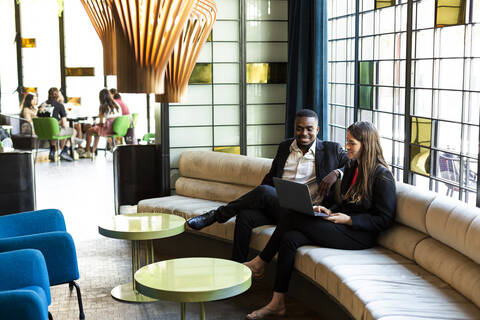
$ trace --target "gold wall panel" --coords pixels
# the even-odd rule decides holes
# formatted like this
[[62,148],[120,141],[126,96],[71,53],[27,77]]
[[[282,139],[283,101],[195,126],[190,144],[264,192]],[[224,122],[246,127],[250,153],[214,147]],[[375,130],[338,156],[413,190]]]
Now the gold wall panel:
[[33,93],[37,94],[38,92],[38,88],[36,87],[23,87],[23,91],[24,95],[26,93]]
[[465,0],[436,0],[436,27],[442,27],[446,26],[455,25],[465,24],[465,11],[466,9]]
[[247,77],[247,83],[252,84],[260,84],[264,83],[275,84],[282,84],[287,82],[287,63],[281,62],[272,62],[270,63],[247,63],[246,69]]
[[68,68],[69,67],[65,68],[65,75],[68,76],[94,76],[95,74],[95,72],[94,67],[74,67]]
[[240,155],[240,146],[234,146],[232,147],[214,147],[214,151],[218,152],[222,152],[227,153],[236,154]]
[[22,38],[22,48],[35,48],[36,46],[36,39],[34,38]]
[[67,103],[69,103],[75,106],[81,106],[81,97],[70,97],[68,98],[67,99]]
[[386,8],[384,7],[394,6],[395,4],[395,0],[376,0],[375,3],[375,9]]
[[194,68],[191,75],[189,80],[189,84],[210,84],[213,82],[212,77],[212,64],[210,63],[197,63]]

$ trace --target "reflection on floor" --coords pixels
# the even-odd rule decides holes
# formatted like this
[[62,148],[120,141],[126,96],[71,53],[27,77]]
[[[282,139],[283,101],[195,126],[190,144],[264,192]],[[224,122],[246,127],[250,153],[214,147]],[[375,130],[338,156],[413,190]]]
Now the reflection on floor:
[[[82,290],[86,319],[180,319],[180,308],[178,303],[165,301],[145,304],[131,304],[118,302],[110,296],[110,290],[116,285],[130,281],[130,247],[127,241],[116,240],[103,237],[98,234],[98,223],[114,214],[113,183],[113,174],[111,158],[106,158],[102,155],[93,160],[81,160],[70,163],[37,163],[36,170],[37,207],[41,209],[46,208],[60,208],[64,213],[68,231],[72,234],[76,245],[81,277],[79,283]],[[254,284],[250,290],[240,296],[227,300],[206,303],[207,319],[244,319],[245,314],[263,305],[270,297],[271,284],[259,282]],[[78,319],[78,307],[75,291],[70,293],[67,285],[52,287],[52,303],[50,310],[56,320]],[[296,300],[288,299],[289,316],[285,319],[318,319],[316,315]],[[187,319],[199,319],[199,304],[187,304]]]

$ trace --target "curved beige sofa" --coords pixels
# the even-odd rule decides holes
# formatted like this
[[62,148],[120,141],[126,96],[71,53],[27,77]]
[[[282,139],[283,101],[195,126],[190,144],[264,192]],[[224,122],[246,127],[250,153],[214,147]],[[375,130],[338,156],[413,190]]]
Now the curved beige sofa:
[[[313,246],[305,246],[298,249],[295,264],[296,269],[326,291],[348,310],[354,319],[480,319],[480,210],[455,200],[402,183],[397,183],[397,222],[394,227],[380,236],[377,247],[360,251],[353,251],[330,249]],[[272,160],[205,151],[189,151],[182,154],[179,161],[181,176],[175,183],[177,195],[139,201],[138,212],[168,212],[189,218],[203,213],[236,198],[259,184],[271,165]],[[234,222],[233,218],[224,224],[215,224],[202,230],[201,233],[227,240],[233,240]],[[273,230],[274,226],[264,226],[254,229],[250,247],[262,250]]]

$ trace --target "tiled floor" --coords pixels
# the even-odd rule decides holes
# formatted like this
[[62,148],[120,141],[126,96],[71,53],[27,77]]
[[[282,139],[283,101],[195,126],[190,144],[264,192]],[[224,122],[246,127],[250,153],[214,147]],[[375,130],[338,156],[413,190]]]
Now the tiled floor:
[[[60,208],[64,214],[68,230],[72,235],[76,244],[80,273],[79,283],[82,293],[86,319],[180,319],[178,303],[163,301],[145,304],[120,303],[110,296],[110,290],[116,285],[130,281],[130,247],[127,241],[104,238],[98,234],[97,226],[102,219],[106,219],[114,214],[113,183],[113,174],[111,158],[105,158],[102,154],[94,160],[81,160],[70,163],[63,162],[58,165],[53,163],[37,163],[36,172],[37,208]],[[207,319],[244,319],[245,314],[267,303],[271,293],[270,283],[254,283],[250,291],[228,300],[206,303]],[[70,319],[78,319],[78,307],[75,291],[70,293],[67,285],[52,287],[52,303],[50,310],[55,320]],[[316,315],[296,300],[288,299],[289,316],[285,319],[318,319]],[[199,304],[187,304],[187,319],[199,319]]]

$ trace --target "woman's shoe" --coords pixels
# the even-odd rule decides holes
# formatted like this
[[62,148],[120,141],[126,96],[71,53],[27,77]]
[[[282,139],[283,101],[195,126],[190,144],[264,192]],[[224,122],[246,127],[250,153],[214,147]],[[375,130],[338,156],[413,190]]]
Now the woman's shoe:
[[246,316],[247,319],[251,320],[266,319],[270,318],[274,319],[285,316],[286,312],[286,308],[281,309],[277,310],[272,310],[268,308],[266,306],[258,310],[254,311]]
[[85,158],[94,159],[95,155],[94,153],[87,151],[81,156],[81,158]]
[[79,158],[83,158],[83,156],[86,152],[85,149],[81,148],[77,148],[77,152],[79,156]]

